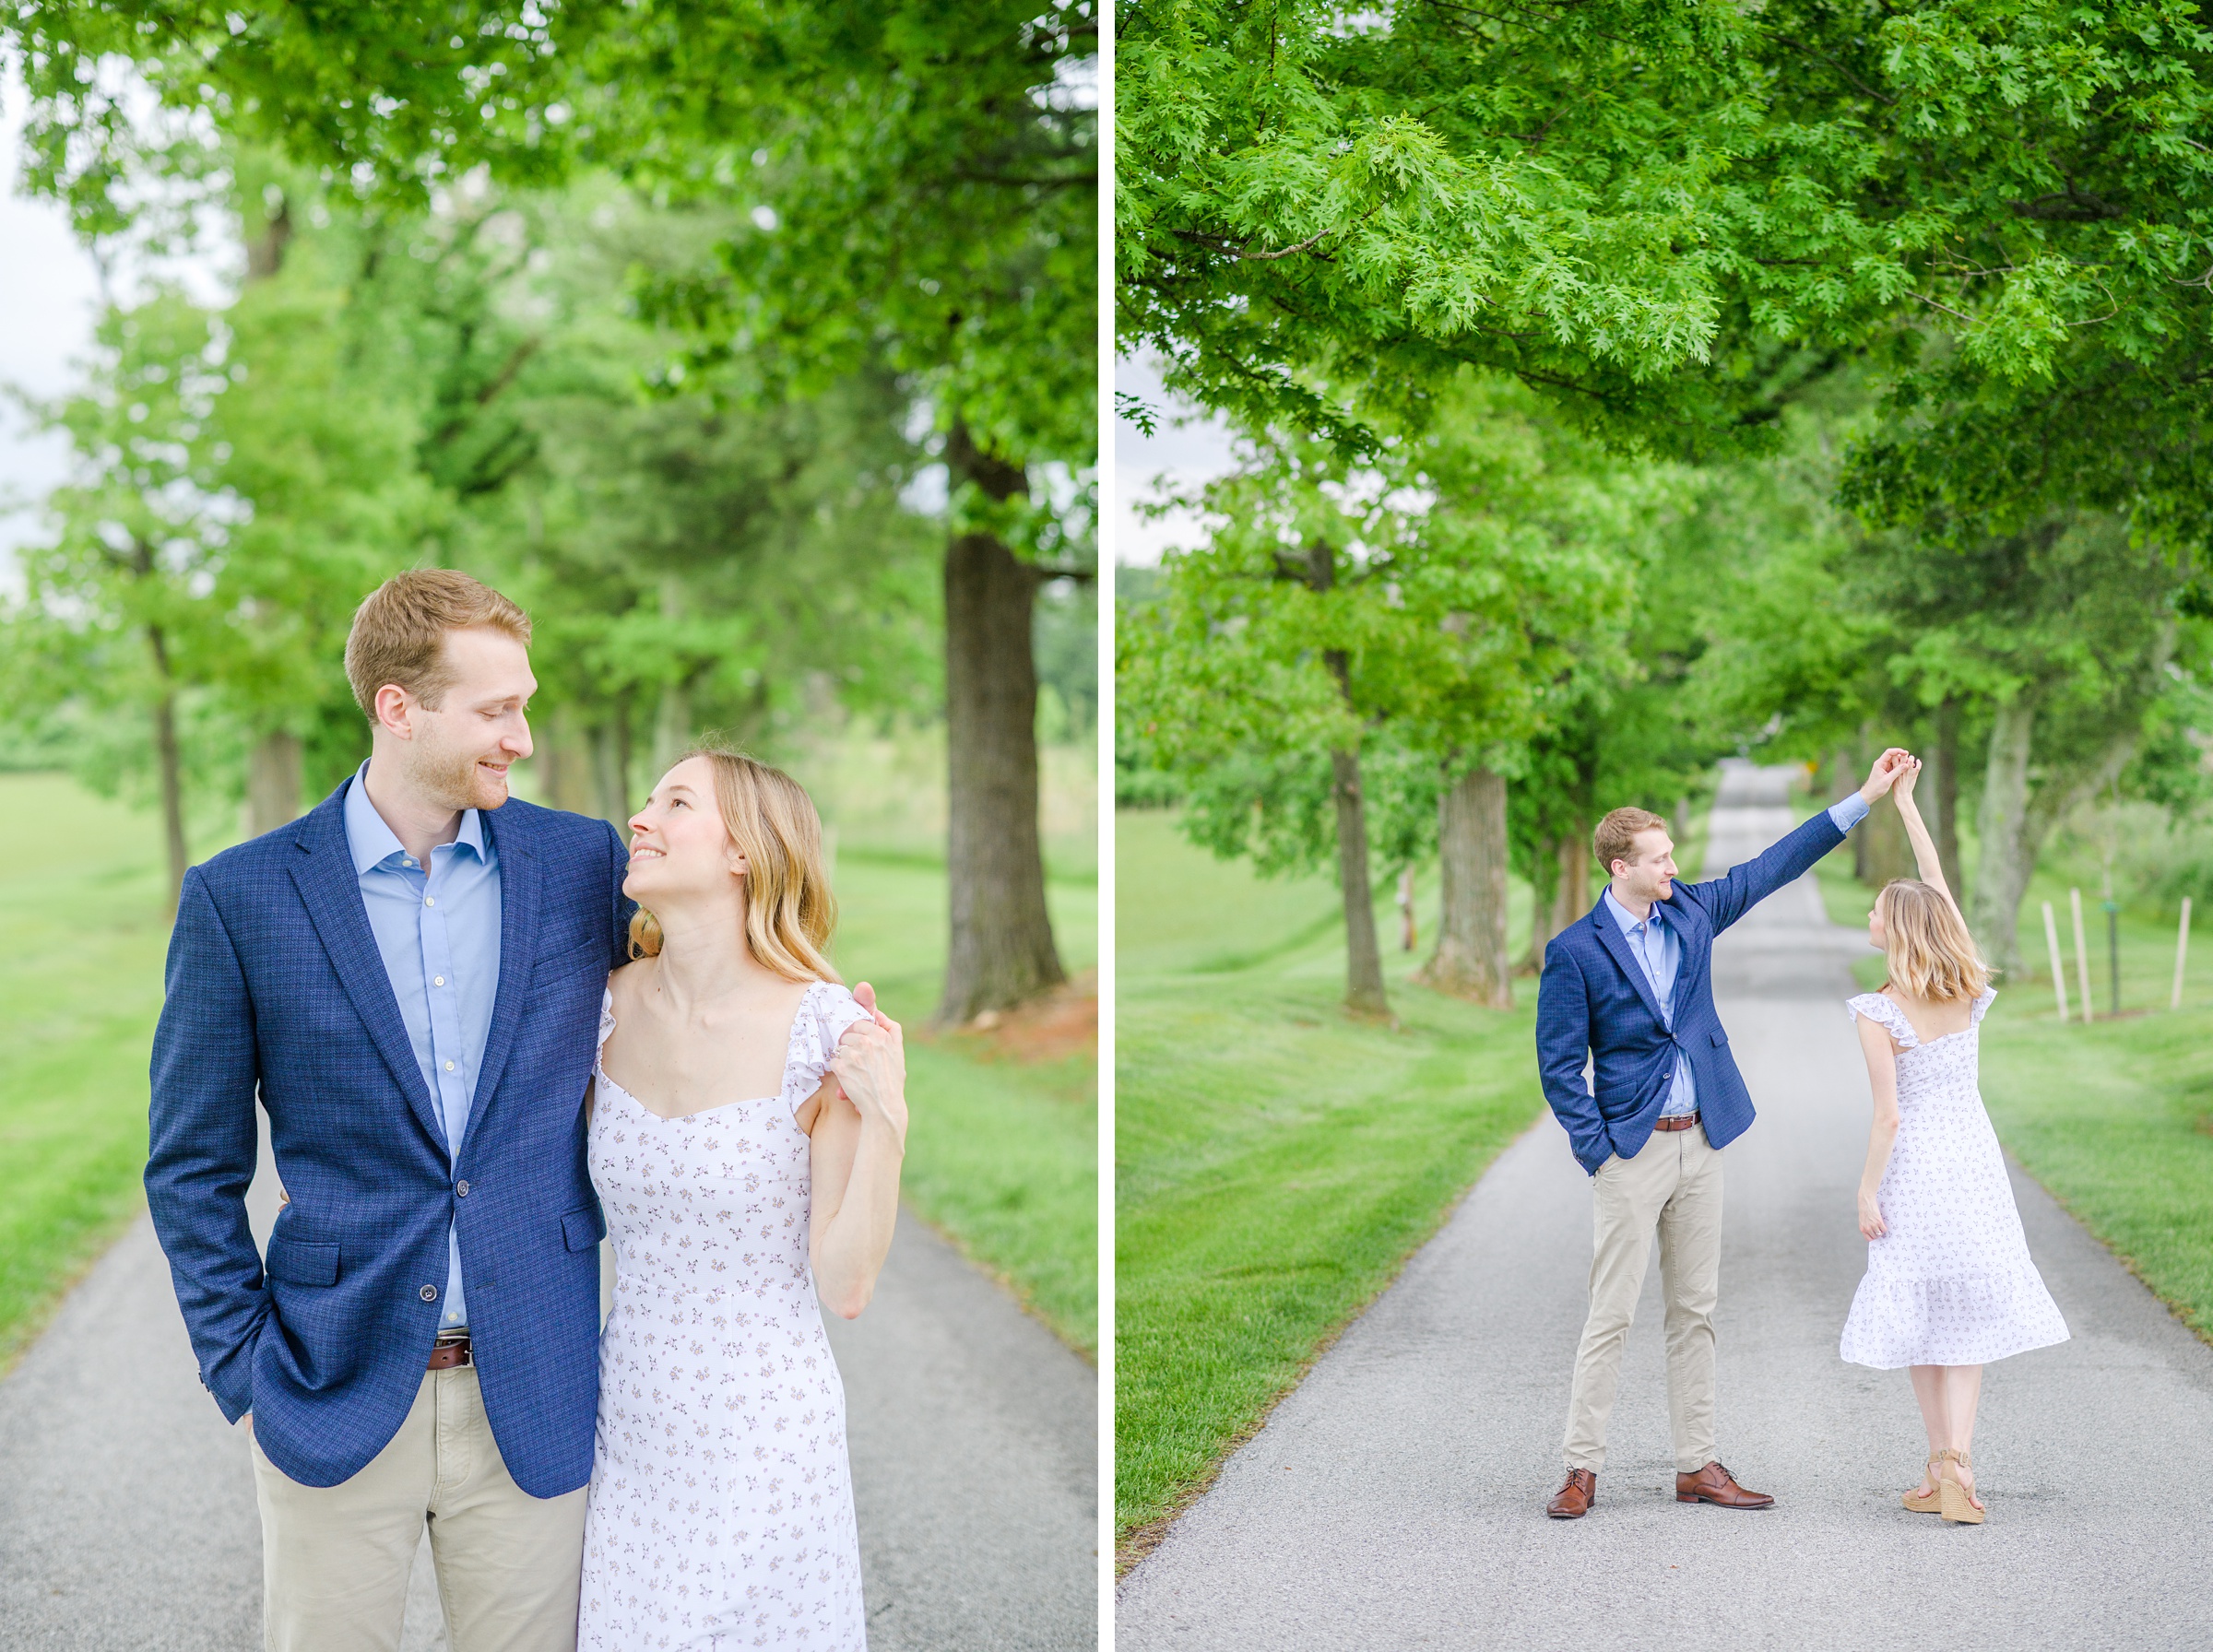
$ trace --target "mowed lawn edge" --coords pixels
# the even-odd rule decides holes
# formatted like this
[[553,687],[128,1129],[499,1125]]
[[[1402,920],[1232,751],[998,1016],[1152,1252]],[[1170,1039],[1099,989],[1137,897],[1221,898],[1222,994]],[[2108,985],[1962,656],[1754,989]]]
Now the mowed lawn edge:
[[[1518,981],[1515,1010],[1489,1011],[1409,983],[1427,947],[1386,955],[1395,1025],[1358,1021],[1343,1012],[1343,947],[1336,932],[1301,943],[1337,898],[1320,879],[1265,883],[1179,842],[1166,816],[1133,813],[1118,825],[1118,875],[1125,893],[1118,935],[1116,1408],[1118,1569],[1139,1561],[1333,1340],[1383,1292],[1496,1159],[1543,1111],[1533,1046],[1534,981]],[[1434,920],[1434,888],[1419,899],[1424,924]],[[1395,914],[1379,910],[1379,929],[1395,936]]]

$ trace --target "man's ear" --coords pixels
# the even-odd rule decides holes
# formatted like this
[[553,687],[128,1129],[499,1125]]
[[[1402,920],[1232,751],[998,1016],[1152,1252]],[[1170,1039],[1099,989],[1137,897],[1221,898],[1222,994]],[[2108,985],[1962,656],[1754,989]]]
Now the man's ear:
[[411,710],[406,691],[397,685],[387,683],[378,690],[373,701],[376,726],[397,738],[405,739],[412,738]]

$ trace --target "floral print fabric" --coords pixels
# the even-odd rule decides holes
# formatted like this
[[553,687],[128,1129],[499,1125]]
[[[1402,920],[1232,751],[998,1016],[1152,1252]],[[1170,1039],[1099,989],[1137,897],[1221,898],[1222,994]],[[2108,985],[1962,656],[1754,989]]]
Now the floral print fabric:
[[[822,1327],[810,1267],[810,1143],[792,1114],[819,1087],[840,1035],[867,1014],[842,986],[819,982],[808,989],[792,1025],[781,1093],[672,1119],[654,1115],[598,1067],[588,1161],[617,1258],[614,1301],[602,1338],[595,1460],[587,1504],[578,1644],[599,1652],[765,1646],[862,1652],[866,1639],[841,1383]],[[603,1001],[600,1044],[614,1026],[611,994]]]
[[1881,1025],[1902,1047],[1896,1061],[1900,1126],[1876,1202],[1888,1232],[1868,1245],[1868,1269],[1854,1296],[1840,1345],[1844,1361],[1887,1370],[1919,1364],[1977,1365],[2068,1339],[2066,1326],[2030,1257],[2002,1153],[1979,1093],[1979,1026],[1994,993],[1986,990],[1975,1002],[1970,1027],[1921,1044],[1901,1008],[1879,993],[1853,997],[1847,1009]]

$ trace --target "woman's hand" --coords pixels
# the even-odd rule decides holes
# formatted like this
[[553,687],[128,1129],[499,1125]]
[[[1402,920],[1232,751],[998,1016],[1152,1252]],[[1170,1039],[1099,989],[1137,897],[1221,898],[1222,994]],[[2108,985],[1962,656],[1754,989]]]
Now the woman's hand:
[[1922,765],[1922,760],[1909,756],[1904,759],[1894,783],[1894,795],[1900,810],[1913,809],[1912,794]]
[[1859,791],[1863,798],[1871,808],[1890,788],[1904,766],[1913,761],[1909,753],[1899,748],[1888,748],[1877,759],[1871,769],[1868,780]]
[[864,982],[855,992],[856,1000],[871,1014],[870,1021],[855,1022],[843,1035],[829,1065],[844,1092],[866,1123],[878,1123],[888,1127],[903,1144],[907,1123],[907,1109],[904,1093],[905,1073],[903,1031],[899,1024],[883,1016],[875,1007],[874,993]]
[[1859,1229],[1864,1237],[1871,1241],[1887,1236],[1887,1225],[1880,1213],[1876,1191],[1863,1186],[1858,1195]]

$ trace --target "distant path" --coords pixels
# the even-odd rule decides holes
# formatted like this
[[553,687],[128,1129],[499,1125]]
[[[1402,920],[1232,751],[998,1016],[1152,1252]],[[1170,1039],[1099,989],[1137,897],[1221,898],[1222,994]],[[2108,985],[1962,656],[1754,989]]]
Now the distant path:
[[[1780,1505],[1756,1515],[1674,1503],[1654,1265],[1637,1316],[1594,1512],[1578,1523],[1548,1521],[1542,1506],[1562,1478],[1560,1440],[1591,1250],[1590,1187],[1550,1115],[1502,1156],[1394,1286],[1341,1339],[1119,1592],[1119,1652],[1333,1652],[1342,1648],[1894,1648],[1908,1643],[1993,1648],[2208,1647],[2213,1636],[2213,1353],[2025,1175],[2013,1178],[2032,1253],[2075,1333],[2072,1342],[1992,1366],[1975,1452],[1992,1515],[1982,1528],[1949,1528],[1898,1505],[1926,1449],[1905,1376],[1842,1364],[1836,1339],[1865,1259],[1852,1205],[1865,1141],[1866,1080],[1842,1000],[1855,991],[1845,962],[1864,938],[1828,924],[1810,878],[1773,897],[1717,943],[1716,996],[1761,1117],[1729,1153],[1719,1338],[1721,1457]],[[1709,872],[1746,857],[1791,827],[1782,773],[1732,767],[1713,819]]]
[[[871,1309],[851,1325],[832,1319],[832,1339],[845,1378],[872,1652],[1054,1652],[1096,1646],[1095,1375],[925,1226],[905,1213]],[[151,1226],[143,1215],[65,1303],[53,1325],[0,1387],[0,1648],[59,1652],[255,1652],[260,1646],[260,1537],[247,1445],[204,1391]],[[406,1652],[445,1646],[425,1549],[410,1591]],[[261,1236],[273,1220],[275,1194],[265,1168],[248,1201]]]

